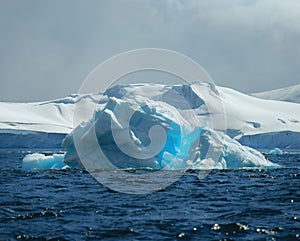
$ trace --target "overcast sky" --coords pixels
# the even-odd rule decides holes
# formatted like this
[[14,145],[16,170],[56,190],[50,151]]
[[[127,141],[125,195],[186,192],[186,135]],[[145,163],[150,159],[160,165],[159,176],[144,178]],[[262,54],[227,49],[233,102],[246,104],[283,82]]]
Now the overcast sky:
[[149,1],[143,0],[103,1],[48,0],[50,1],[28,0],[24,1],[0,0],[0,101],[31,101],[44,100],[62,97],[72,93],[76,93],[85,77],[101,62],[114,55],[131,49],[152,47],[171,49],[182,53],[194,59],[206,69],[217,85],[226,86],[245,92],[257,92],[300,83],[300,0],[191,0]]

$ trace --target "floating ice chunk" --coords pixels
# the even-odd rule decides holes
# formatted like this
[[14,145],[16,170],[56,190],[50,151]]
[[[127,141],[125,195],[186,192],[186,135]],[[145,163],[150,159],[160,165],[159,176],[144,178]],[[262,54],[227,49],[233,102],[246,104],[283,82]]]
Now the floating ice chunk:
[[283,151],[281,149],[277,148],[274,149],[269,152],[269,154],[274,155],[283,155]]
[[69,167],[63,162],[65,154],[55,154],[47,156],[43,154],[38,153],[34,153],[32,154],[28,154],[23,158],[22,165],[22,169],[27,171],[31,170],[42,169],[63,169]]

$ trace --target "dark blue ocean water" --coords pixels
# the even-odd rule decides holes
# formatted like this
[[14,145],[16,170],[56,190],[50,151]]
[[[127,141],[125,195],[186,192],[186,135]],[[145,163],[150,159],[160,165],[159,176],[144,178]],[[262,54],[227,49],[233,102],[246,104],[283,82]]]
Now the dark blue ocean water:
[[214,171],[201,181],[196,171],[189,171],[177,182],[161,191],[144,195],[134,195],[119,193],[111,190],[100,184],[91,177],[89,173],[78,170],[48,170],[33,172],[23,172],[20,167],[22,158],[26,155],[26,151],[14,150],[1,150],[0,155],[0,240],[152,240],[300,240],[300,154],[267,157],[272,161],[281,164],[283,168],[271,170],[232,170]]

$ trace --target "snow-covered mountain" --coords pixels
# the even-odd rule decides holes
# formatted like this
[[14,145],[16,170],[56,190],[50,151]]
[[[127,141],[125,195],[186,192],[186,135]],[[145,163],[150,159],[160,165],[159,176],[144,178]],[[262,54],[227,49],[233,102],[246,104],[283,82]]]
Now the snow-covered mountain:
[[267,100],[246,95],[232,89],[219,87],[226,112],[228,134],[238,140],[245,145],[260,149],[268,149],[278,147],[284,149],[300,149],[300,105],[296,103],[292,103],[281,101]]
[[84,101],[97,102],[99,97],[94,95],[80,95],[74,94],[61,99],[49,101],[40,102],[22,103],[4,102],[0,102],[0,132],[6,132],[6,130],[10,132],[13,130],[20,131],[37,131],[49,133],[68,133],[72,130],[73,126],[73,114],[74,106],[77,102]]
[[296,103],[300,103],[300,85],[294,85],[296,86],[291,86],[286,88],[282,88],[274,90],[250,94],[253,96],[258,97],[264,99],[276,100],[292,102]]
[[[277,147],[284,149],[300,149],[300,104],[279,101],[267,100],[246,95],[232,89],[219,87],[218,89],[226,112],[228,135],[238,140],[243,144],[260,149],[269,149]],[[94,103],[99,101],[99,96],[85,95],[72,95],[63,99],[45,102],[29,103],[0,103],[0,147],[58,147],[64,135],[71,132],[73,128],[73,115],[75,103],[79,101],[85,101]],[[191,87],[190,100],[191,104],[198,103]],[[142,86],[130,86],[132,91],[141,91]],[[164,88],[157,87],[162,93]],[[144,85],[143,92],[147,92]],[[125,86],[123,89],[130,88]]]
[[89,101],[93,102],[98,101],[92,96],[71,95],[62,99],[50,101],[26,103],[22,103],[0,102],[0,148],[58,148],[66,134],[71,132],[73,128],[73,117],[74,105],[79,101]]

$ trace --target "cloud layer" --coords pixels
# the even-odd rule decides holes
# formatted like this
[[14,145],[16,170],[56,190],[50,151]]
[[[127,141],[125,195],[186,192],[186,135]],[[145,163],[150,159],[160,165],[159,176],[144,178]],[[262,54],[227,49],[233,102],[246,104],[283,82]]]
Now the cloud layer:
[[296,0],[277,1],[271,0],[239,0],[217,1],[196,0],[142,1],[138,0],[116,1],[57,1],[19,1],[9,0],[0,2],[0,100],[21,101],[43,100],[61,97],[77,91],[84,79],[92,69],[106,59],[118,53],[132,49],[148,47],[168,48],[186,54],[198,62],[207,70],[218,85],[228,86],[246,92],[256,92],[300,83],[298,71],[300,63],[300,2]]

